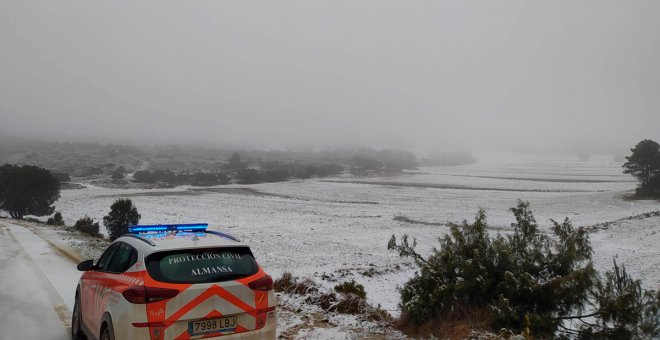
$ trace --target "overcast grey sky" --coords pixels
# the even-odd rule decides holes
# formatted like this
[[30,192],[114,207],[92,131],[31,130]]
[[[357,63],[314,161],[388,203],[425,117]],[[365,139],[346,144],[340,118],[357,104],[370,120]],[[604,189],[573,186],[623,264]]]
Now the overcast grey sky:
[[225,144],[267,147],[327,147],[357,145],[419,149],[523,149],[527,151],[555,151],[627,149],[642,138],[660,139],[660,1],[219,1],[175,1],[0,0],[0,132],[6,135],[123,142]]

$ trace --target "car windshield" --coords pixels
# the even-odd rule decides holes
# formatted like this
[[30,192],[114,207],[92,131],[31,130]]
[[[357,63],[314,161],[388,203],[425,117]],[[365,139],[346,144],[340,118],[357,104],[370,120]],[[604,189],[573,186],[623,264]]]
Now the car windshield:
[[186,249],[154,253],[146,259],[148,273],[157,281],[172,283],[200,283],[233,280],[255,274],[258,270],[258,266],[248,247],[233,247],[228,248]]

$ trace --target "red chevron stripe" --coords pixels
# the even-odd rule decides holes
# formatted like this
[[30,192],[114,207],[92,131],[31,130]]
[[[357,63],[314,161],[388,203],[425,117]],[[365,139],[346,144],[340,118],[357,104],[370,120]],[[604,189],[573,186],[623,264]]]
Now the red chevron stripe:
[[253,307],[247,304],[223,288],[217,285],[213,285],[201,294],[196,297],[172,315],[166,320],[166,327],[170,326],[188,312],[212,296],[216,295],[221,298],[232,304],[241,310],[253,316],[256,316],[256,309]]

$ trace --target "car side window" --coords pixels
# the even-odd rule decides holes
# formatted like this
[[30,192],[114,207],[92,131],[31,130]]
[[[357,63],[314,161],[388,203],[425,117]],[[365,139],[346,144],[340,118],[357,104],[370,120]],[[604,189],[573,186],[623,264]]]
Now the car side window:
[[119,247],[110,260],[105,270],[104,271],[115,273],[121,273],[125,271],[133,265],[137,260],[137,252],[134,248],[129,245],[123,243],[119,243]]
[[114,254],[115,252],[119,247],[119,243],[114,243],[116,244],[111,245],[102,255],[96,264],[96,270],[101,271],[106,271],[106,270],[108,263]]

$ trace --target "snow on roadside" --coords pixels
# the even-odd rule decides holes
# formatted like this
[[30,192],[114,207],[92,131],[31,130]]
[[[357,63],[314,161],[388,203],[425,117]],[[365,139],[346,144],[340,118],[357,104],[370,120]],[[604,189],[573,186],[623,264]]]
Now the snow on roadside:
[[61,226],[54,226],[30,222],[22,221],[19,223],[34,229],[41,236],[54,243],[64,245],[70,248],[84,259],[98,259],[103,252],[109,246],[110,241],[104,238],[95,237],[76,231],[71,227]]
[[317,305],[310,303],[309,299],[315,293],[310,293],[302,295],[285,293],[277,293],[278,305],[278,337],[289,339],[354,339],[361,338],[376,339],[380,338],[387,339],[403,339],[407,338],[404,334],[394,328],[388,323],[365,320],[363,315],[356,315],[325,311]]

